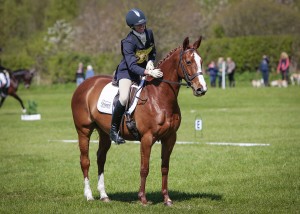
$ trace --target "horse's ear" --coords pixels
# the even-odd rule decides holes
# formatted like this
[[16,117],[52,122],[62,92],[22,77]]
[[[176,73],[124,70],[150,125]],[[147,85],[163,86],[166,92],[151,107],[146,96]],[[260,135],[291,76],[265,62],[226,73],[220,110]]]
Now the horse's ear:
[[188,48],[189,44],[189,37],[186,37],[183,42],[183,50],[186,50]]
[[196,49],[198,49],[200,46],[202,38],[202,36],[200,36],[198,40],[193,44],[193,48]]

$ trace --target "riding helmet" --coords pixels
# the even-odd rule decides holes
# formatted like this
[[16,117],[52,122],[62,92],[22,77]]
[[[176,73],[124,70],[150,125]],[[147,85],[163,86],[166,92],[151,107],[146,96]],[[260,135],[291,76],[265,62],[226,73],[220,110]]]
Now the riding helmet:
[[126,18],[126,22],[128,26],[132,28],[135,25],[145,24],[147,20],[146,19],[145,15],[144,14],[141,10],[137,9],[132,9],[127,13]]

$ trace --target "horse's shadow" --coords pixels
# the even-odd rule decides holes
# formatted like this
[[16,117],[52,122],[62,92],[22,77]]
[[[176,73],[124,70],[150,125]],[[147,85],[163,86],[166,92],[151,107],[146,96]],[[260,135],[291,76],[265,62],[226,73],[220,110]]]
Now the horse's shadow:
[[[197,198],[202,199],[209,199],[213,201],[218,201],[222,199],[222,195],[209,193],[190,193],[175,191],[169,191],[169,194],[173,202],[174,201],[178,201],[176,202],[184,201]],[[136,202],[138,199],[138,193],[136,192],[115,192],[117,193],[113,193],[109,194],[109,196],[112,201],[116,201],[132,203]],[[153,204],[157,204],[162,203],[163,199],[161,192],[155,191],[157,192],[148,192],[146,196],[150,203]],[[97,198],[95,199],[99,199],[99,197]]]

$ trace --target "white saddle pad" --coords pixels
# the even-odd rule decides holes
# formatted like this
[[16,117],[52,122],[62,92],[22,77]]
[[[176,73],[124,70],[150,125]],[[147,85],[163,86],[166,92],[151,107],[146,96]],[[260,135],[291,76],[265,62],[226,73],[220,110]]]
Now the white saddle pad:
[[113,110],[113,101],[117,93],[119,88],[115,86],[113,86],[111,82],[104,87],[99,97],[97,104],[97,108],[100,112],[110,114],[112,114]]
[[[114,99],[118,92],[118,87],[112,85],[112,83],[110,82],[104,87],[100,95],[97,104],[97,110],[103,113],[112,114],[113,110],[113,103]],[[135,96],[133,104],[132,104],[127,112],[127,114],[129,114],[131,115],[134,110],[136,106],[145,81],[145,77],[143,77],[141,82],[139,86],[132,85],[131,87],[133,87],[137,88],[137,92]]]

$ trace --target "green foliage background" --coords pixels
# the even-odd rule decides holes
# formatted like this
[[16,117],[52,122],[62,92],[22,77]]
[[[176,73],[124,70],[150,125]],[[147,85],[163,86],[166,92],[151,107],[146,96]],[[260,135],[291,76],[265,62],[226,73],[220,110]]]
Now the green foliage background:
[[[0,22],[0,49],[0,64],[13,70],[21,68],[28,68],[35,67],[38,72],[37,78],[39,83],[64,83],[74,81],[77,65],[81,60],[85,65],[92,64],[96,73],[112,74],[121,59],[120,48],[120,41],[127,34],[129,30],[125,23],[124,18],[128,10],[135,7],[142,9],[147,14],[149,27],[154,30],[158,53],[158,60],[162,59],[169,51],[181,45],[185,37],[189,36],[192,43],[201,34],[205,38],[200,48],[205,66],[212,60],[216,60],[220,56],[233,58],[238,66],[237,72],[255,71],[263,54],[270,56],[272,66],[274,70],[281,52],[285,51],[290,55],[293,64],[292,72],[299,70],[300,52],[300,25],[299,0],[268,0],[264,1],[254,0],[216,0],[212,1],[202,0],[192,0],[182,4],[181,0],[163,1],[157,0],[149,1],[135,0],[131,1],[117,0],[108,1],[92,0],[88,1],[82,0],[67,0],[63,1],[55,0],[2,0],[0,6],[1,17]],[[61,20],[73,30],[63,35],[55,45],[51,44],[50,29]],[[119,5],[118,9],[115,5]]]
[[236,63],[238,72],[255,71],[259,64],[261,60],[263,55],[269,56],[270,62],[271,67],[273,71],[276,70],[279,57],[280,53],[284,51],[288,53],[292,56],[294,61],[299,61],[300,57],[300,37],[292,36],[251,36],[247,37],[225,38],[220,38],[205,40],[200,47],[200,53],[204,58],[206,63],[208,63],[212,60],[216,61],[218,57],[232,57]]

